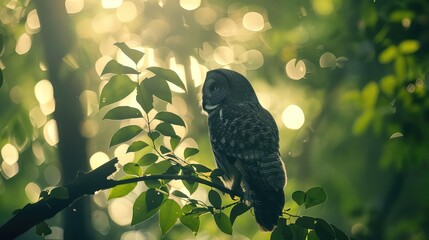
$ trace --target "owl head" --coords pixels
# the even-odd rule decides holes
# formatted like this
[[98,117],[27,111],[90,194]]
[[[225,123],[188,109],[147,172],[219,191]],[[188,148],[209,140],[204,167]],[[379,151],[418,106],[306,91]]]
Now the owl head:
[[203,95],[203,109],[209,113],[217,108],[223,104],[228,103],[234,103],[251,102],[257,104],[259,104],[257,97],[253,88],[248,80],[242,75],[237,72],[231,70],[223,69],[215,69],[207,72],[206,78],[202,89]]

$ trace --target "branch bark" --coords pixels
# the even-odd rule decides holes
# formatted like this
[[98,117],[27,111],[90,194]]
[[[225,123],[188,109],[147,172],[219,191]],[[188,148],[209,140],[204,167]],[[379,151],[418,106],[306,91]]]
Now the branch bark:
[[122,180],[115,181],[107,178],[117,170],[116,166],[118,159],[114,158],[93,171],[86,173],[79,173],[73,182],[62,186],[67,189],[69,195],[66,199],[49,196],[40,200],[36,203],[28,204],[15,215],[6,223],[0,227],[0,239],[6,240],[15,238],[24,233],[34,226],[41,222],[54,216],[61,211],[83,196],[93,194],[97,191],[102,190],[109,189],[119,185],[149,180],[188,180],[197,182],[217,189],[232,196],[242,197],[242,194],[231,190],[223,186],[195,176],[187,175],[174,175],[170,174],[160,175],[151,175]]

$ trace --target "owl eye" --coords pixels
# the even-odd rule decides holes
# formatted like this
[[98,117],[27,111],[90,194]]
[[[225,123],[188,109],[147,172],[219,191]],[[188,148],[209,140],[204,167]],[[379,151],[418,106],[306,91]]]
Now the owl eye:
[[220,90],[220,86],[217,84],[212,84],[210,87],[210,89],[213,93],[213,91],[217,91]]

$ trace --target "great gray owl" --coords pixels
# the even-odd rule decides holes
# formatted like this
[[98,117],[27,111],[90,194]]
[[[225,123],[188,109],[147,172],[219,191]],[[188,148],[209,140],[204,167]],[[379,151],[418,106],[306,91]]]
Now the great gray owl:
[[203,88],[203,108],[208,114],[208,123],[211,143],[217,165],[225,174],[222,179],[234,190],[243,193],[251,199],[247,203],[254,207],[254,213],[257,222],[264,231],[272,231],[277,224],[285,202],[283,189],[287,180],[286,171],[279,153],[279,138],[277,126],[271,114],[261,106],[249,81],[242,75],[234,71],[223,69],[208,71]]

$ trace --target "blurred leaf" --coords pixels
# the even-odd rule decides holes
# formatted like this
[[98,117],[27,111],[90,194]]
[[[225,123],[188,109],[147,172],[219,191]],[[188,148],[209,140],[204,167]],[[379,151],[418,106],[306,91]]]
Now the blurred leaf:
[[159,220],[161,231],[163,236],[173,227],[180,215],[181,211],[181,209],[179,205],[176,201],[169,199],[167,199],[161,207],[160,210],[160,215]]
[[159,208],[162,204],[164,200],[164,194],[161,193],[152,188],[151,188],[147,190],[146,195],[146,207],[147,211],[150,211]]
[[138,160],[138,165],[143,166],[148,166],[154,163],[158,160],[158,155],[157,155],[153,153],[147,153]]
[[414,19],[415,15],[411,10],[405,9],[399,9],[401,10],[396,10],[391,13],[389,17],[389,19],[393,22],[400,22],[404,20],[402,19]]
[[176,134],[173,128],[170,124],[165,122],[160,122],[155,128],[158,132],[165,136],[176,136]]
[[305,203],[305,192],[301,191],[296,191],[292,194],[292,198],[299,206]]
[[319,239],[322,240],[335,240],[335,233],[333,229],[327,222],[322,219],[318,218],[316,221],[315,228],[315,232],[316,232]]
[[181,139],[180,137],[176,135],[177,136],[171,136],[170,140],[170,144],[172,149],[175,150],[179,143],[180,143]]
[[123,171],[128,174],[131,175],[141,176],[142,174],[142,169],[138,164],[134,163],[126,163],[123,167]]
[[399,47],[399,51],[404,54],[411,54],[419,50],[420,48],[420,42],[416,40],[405,40],[401,42],[398,47]]
[[[142,192],[136,199],[133,205],[133,214],[131,224],[132,226],[136,224],[140,223],[148,219],[154,215],[159,210],[159,206],[152,209],[153,210],[148,210],[147,207],[148,204],[146,203],[147,199],[147,192]],[[162,205],[162,201],[158,200],[161,198],[159,196],[163,196],[163,200],[165,198],[164,194],[158,193],[161,194],[157,197],[156,201],[158,205],[160,201]],[[156,205],[154,201],[150,206],[153,207]],[[154,191],[153,188],[152,191]],[[154,200],[149,200],[152,201]]]
[[141,83],[137,91],[136,99],[139,104],[146,113],[150,113],[148,112],[153,109],[153,96],[151,92],[145,87],[143,83]]
[[109,146],[111,147],[118,144],[125,142],[133,138],[142,132],[143,130],[142,128],[136,125],[129,125],[131,126],[127,126],[120,129],[114,134],[112,138]]
[[199,154],[199,149],[195,148],[186,148],[184,151],[184,155],[185,159],[186,159],[197,154],[198,152]]
[[196,171],[200,173],[204,173],[211,172],[212,170],[205,166],[200,164],[189,164],[194,168],[195,168]]
[[380,80],[380,88],[382,92],[389,96],[392,96],[394,93],[396,86],[396,80],[394,76],[392,75],[388,75],[384,77]]
[[405,80],[406,74],[406,61],[404,56],[398,56],[396,59],[394,64],[396,76],[399,81],[402,82]]
[[100,109],[107,105],[111,104],[123,99],[131,93],[136,87],[134,82],[130,80],[131,79],[127,76],[121,75],[116,75],[111,78],[105,86],[104,86],[100,95],[99,107]]
[[189,196],[188,196],[184,193],[180,191],[176,190],[174,190],[171,194],[174,196],[181,198],[189,198]]
[[155,175],[162,174],[166,172],[169,168],[172,165],[170,161],[166,160],[156,163],[153,164],[148,167],[145,172],[145,175],[150,175],[148,174]]
[[155,141],[160,135],[160,133],[155,131],[156,132],[150,132],[148,133],[149,139],[150,137],[152,141]]
[[250,208],[245,203],[239,202],[232,208],[230,215],[230,219],[231,225],[233,225],[237,217],[243,214],[249,210]]
[[215,213],[213,214],[215,222],[219,229],[223,232],[229,235],[232,235],[232,226],[230,220],[226,214],[222,212],[218,212],[220,213]]
[[124,42],[118,42],[113,45],[115,45],[119,48],[120,48],[123,53],[127,56],[136,64],[143,58],[144,54],[143,52],[133,49],[129,48]]
[[378,98],[379,90],[377,83],[373,82],[369,82],[371,83],[366,84],[362,91],[362,102],[364,109],[373,109],[376,104]]
[[313,187],[306,192],[305,197],[305,208],[309,208],[323,203],[326,201],[327,197],[327,196],[323,188],[321,187]]
[[311,217],[305,216],[303,216],[296,219],[295,224],[304,228],[309,229],[314,229],[315,225],[315,223],[316,219]]
[[169,103],[172,103],[172,95],[169,87],[166,81],[165,80],[155,76],[156,77],[146,78],[146,79],[142,81],[142,83],[148,90],[152,94],[160,99],[165,101]]
[[154,118],[160,120],[174,125],[185,126],[185,124],[181,117],[171,112],[158,112],[155,116]]
[[[125,196],[129,193],[137,186],[137,182],[133,182],[135,183],[124,184],[115,186],[116,187],[111,188],[109,193],[108,200]],[[135,177],[131,176],[125,176],[120,179],[120,180],[131,179]]]
[[314,231],[310,231],[308,234],[308,235],[307,239],[310,240],[319,240],[319,239],[316,232]]
[[124,106],[121,106],[114,108],[107,112],[103,119],[120,120],[136,118],[141,118],[142,116],[141,112],[137,109],[132,107]]
[[3,83],[3,72],[1,68],[0,69],[0,89],[2,87]]
[[129,147],[128,146],[127,153],[130,152],[135,152],[145,148],[146,147],[150,145],[145,142],[141,141],[137,141],[133,142]]
[[209,191],[208,196],[209,201],[212,205],[214,207],[218,209],[220,209],[222,206],[222,200],[219,194],[219,193],[212,189],[212,190]]
[[65,187],[56,187],[52,189],[49,194],[51,196],[58,199],[68,199],[69,197],[69,192],[67,188]]
[[373,111],[371,110],[366,110],[356,119],[353,125],[352,131],[354,135],[359,135],[365,132],[369,126],[373,117]]
[[386,64],[394,60],[397,55],[397,50],[396,46],[392,45],[391,45],[385,49],[381,52],[378,59],[380,63],[385,64]]
[[166,69],[158,67],[150,67],[146,69],[150,71],[151,71],[159,77],[168,81],[179,87],[185,91],[186,91],[186,88],[179,76],[178,77],[177,73],[169,69]]
[[188,205],[187,205],[182,208],[182,215],[180,218],[181,223],[185,225],[187,227],[195,234],[198,232],[200,223],[199,215],[197,214],[188,214],[192,211],[193,207],[194,206]]
[[337,240],[350,240],[350,238],[342,231],[333,225],[331,223],[331,226],[333,229],[335,233],[336,239]]
[[117,75],[124,74],[139,74],[139,72],[134,69],[127,66],[125,66],[117,62],[116,60],[112,59],[106,64],[101,74],[101,76],[108,73],[119,74]]
[[200,185],[196,182],[188,180],[182,180],[182,182],[186,188],[190,193],[191,194],[192,194],[198,189],[198,185]]
[[44,221],[41,222],[36,225],[36,234],[40,236],[46,236],[51,234],[52,232],[53,231],[49,228],[48,224]]

